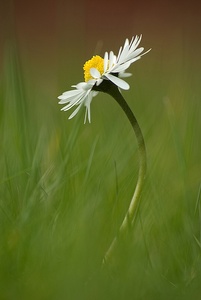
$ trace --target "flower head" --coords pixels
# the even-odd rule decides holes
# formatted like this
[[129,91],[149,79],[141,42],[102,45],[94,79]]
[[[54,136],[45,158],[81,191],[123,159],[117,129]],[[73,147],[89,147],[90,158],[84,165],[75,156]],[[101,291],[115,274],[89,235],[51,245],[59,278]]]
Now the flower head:
[[99,93],[95,89],[95,87],[99,86],[104,80],[108,80],[121,89],[126,90],[130,88],[127,82],[121,79],[132,75],[129,73],[125,73],[131,64],[141,58],[142,55],[146,54],[149,50],[143,53],[144,49],[143,47],[137,48],[141,40],[142,36],[137,36],[132,38],[130,42],[126,39],[124,46],[120,47],[117,57],[112,51],[108,52],[105,52],[104,58],[97,55],[93,57],[85,63],[83,67],[84,73],[84,78],[85,82],[78,83],[77,85],[72,85],[76,89],[65,92],[57,98],[60,100],[59,104],[68,104],[61,109],[62,110],[66,111],[70,109],[74,106],[77,106],[73,113],[70,115],[69,119],[73,118],[78,112],[83,105],[86,107],[85,119],[85,123],[88,116],[89,123],[91,120],[90,109],[90,105],[93,97],[94,97]]

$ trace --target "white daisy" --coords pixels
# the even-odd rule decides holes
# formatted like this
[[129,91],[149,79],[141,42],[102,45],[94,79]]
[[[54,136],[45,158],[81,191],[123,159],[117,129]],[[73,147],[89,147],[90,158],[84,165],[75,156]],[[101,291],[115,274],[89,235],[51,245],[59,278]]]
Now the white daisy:
[[141,58],[142,55],[146,54],[149,50],[143,53],[144,49],[143,47],[137,48],[141,40],[142,36],[140,36],[132,37],[131,42],[127,38],[123,47],[120,47],[117,57],[111,50],[109,54],[105,51],[104,59],[98,55],[94,56],[84,64],[83,68],[84,70],[84,76],[85,82],[78,83],[77,85],[72,85],[76,89],[69,91],[65,92],[57,98],[60,99],[59,104],[68,104],[61,109],[62,110],[66,111],[70,109],[74,106],[78,106],[77,107],[74,112],[70,115],[69,119],[73,118],[78,112],[83,105],[86,107],[85,120],[86,123],[87,115],[89,123],[91,121],[90,110],[90,105],[93,97],[95,97],[99,92],[92,89],[96,87],[94,86],[99,86],[104,80],[108,80],[114,84],[119,88],[124,90],[128,90],[130,88],[127,82],[120,78],[127,77],[133,75],[130,73],[125,73],[126,69],[134,62]]

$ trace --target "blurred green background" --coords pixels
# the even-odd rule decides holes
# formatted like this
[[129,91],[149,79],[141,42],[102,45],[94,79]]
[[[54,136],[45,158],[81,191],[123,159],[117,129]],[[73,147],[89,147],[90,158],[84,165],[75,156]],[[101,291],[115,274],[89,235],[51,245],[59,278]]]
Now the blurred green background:
[[[197,1],[185,2],[155,1],[141,3],[129,0],[121,2],[104,0],[100,2],[90,1],[27,1],[0,1],[1,24],[0,29],[0,165],[1,169],[0,190],[0,299],[88,299],[201,299],[201,207],[200,200],[201,184],[200,134],[201,122],[200,48],[201,8]],[[131,89],[123,94],[138,119],[145,138],[148,157],[148,172],[139,210],[136,217],[135,226],[124,241],[120,241],[109,264],[102,269],[101,261],[119,227],[126,212],[135,187],[138,171],[138,155],[136,141],[128,121],[112,98],[101,93],[91,102],[92,123],[84,125],[84,109],[72,120],[68,120],[69,112],[62,112],[56,97],[83,79],[82,65],[95,54],[103,55],[105,51],[113,50],[116,54],[125,39],[143,33],[141,45],[147,49],[152,48],[151,52],[131,66],[129,71],[134,75],[128,79]]]

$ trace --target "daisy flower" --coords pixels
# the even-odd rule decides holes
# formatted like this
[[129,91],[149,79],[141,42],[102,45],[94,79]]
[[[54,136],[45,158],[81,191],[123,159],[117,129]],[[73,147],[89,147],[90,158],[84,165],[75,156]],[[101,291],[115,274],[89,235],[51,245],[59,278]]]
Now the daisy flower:
[[133,74],[125,72],[131,64],[141,58],[141,56],[149,52],[150,50],[143,53],[144,49],[143,47],[138,47],[140,43],[142,35],[133,37],[130,42],[126,39],[123,47],[120,47],[117,57],[112,51],[104,53],[104,59],[98,55],[94,56],[84,64],[83,68],[84,72],[84,81],[72,86],[76,89],[65,92],[57,98],[60,100],[58,104],[67,104],[61,110],[65,111],[69,110],[76,105],[76,108],[70,116],[69,119],[73,118],[78,112],[82,106],[86,106],[86,110],[84,124],[88,118],[89,123],[91,122],[90,105],[92,100],[99,92],[95,89],[105,80],[109,81],[115,85],[120,89],[127,90],[130,88],[128,83],[121,78],[130,77]]

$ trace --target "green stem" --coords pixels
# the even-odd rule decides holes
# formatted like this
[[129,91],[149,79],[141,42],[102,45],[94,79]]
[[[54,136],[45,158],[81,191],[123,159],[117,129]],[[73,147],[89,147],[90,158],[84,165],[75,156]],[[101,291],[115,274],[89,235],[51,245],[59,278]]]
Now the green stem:
[[112,96],[118,103],[121,107],[125,113],[134,131],[137,140],[139,153],[139,169],[138,178],[135,190],[132,198],[127,212],[119,229],[118,235],[114,238],[104,257],[103,264],[109,260],[116,245],[117,241],[117,236],[119,237],[126,231],[133,222],[137,207],[139,203],[140,198],[146,173],[146,151],[144,139],[141,130],[137,121],[132,111],[123,97],[119,90],[117,86],[113,84],[109,81],[105,81],[98,87],[96,87],[96,90],[102,91]]

